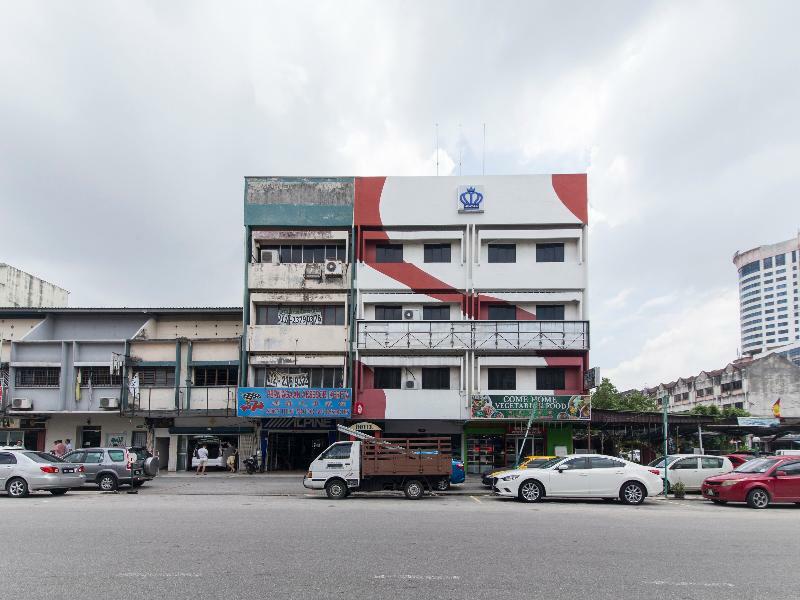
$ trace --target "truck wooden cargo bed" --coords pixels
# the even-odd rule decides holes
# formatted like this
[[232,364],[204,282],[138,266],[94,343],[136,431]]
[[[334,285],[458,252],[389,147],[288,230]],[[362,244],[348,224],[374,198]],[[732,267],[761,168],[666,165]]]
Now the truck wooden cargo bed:
[[451,438],[436,438],[383,438],[377,442],[364,441],[361,445],[362,476],[397,475],[450,476],[452,467],[451,460]]

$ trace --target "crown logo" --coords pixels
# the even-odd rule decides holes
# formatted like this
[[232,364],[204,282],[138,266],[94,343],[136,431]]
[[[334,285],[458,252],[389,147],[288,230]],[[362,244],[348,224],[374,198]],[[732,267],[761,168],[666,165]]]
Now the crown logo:
[[478,211],[483,200],[483,194],[475,190],[475,187],[468,187],[465,192],[464,192],[459,195],[459,199],[463,207],[463,211]]

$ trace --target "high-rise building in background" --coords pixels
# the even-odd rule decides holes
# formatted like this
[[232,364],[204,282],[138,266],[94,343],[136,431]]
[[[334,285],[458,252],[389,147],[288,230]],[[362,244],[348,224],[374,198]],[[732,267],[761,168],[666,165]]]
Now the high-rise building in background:
[[800,340],[800,284],[798,278],[798,263],[800,252],[800,234],[798,237],[779,243],[761,246],[742,252],[738,252],[732,257],[739,274],[741,348],[743,354],[753,355],[765,352]]
[[68,291],[5,263],[0,263],[0,307],[66,307],[68,302]]
[[[585,174],[475,177],[247,178],[245,183],[246,269],[242,386],[239,404],[261,418],[261,445],[270,469],[302,469],[336,437],[336,422],[348,421],[388,437],[448,435],[472,472],[513,463],[518,453],[550,454],[573,450],[573,435],[587,431],[573,423],[588,419],[588,406],[580,406],[589,348],[587,312],[587,187]],[[523,449],[526,423],[534,396],[542,410]]]

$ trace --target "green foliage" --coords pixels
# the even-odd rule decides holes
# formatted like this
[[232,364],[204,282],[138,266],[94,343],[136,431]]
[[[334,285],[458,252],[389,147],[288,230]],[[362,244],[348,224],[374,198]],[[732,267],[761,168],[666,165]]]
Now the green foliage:
[[727,407],[720,411],[719,407],[715,405],[697,405],[690,412],[690,414],[702,416],[708,416],[729,418],[744,417],[749,416],[750,413],[742,409],[731,407]]
[[658,410],[656,402],[637,391],[622,395],[608,378],[603,378],[600,384],[592,396],[592,408],[606,410],[631,411],[646,412]]
[[670,491],[677,497],[683,497],[685,494],[685,486],[682,482],[678,482],[670,486]]

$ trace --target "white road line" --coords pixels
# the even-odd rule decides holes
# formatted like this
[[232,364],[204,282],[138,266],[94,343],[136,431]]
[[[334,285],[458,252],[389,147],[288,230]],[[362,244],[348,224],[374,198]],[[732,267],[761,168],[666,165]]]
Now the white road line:
[[478,498],[474,496],[470,496],[470,498],[471,498],[478,503],[482,503],[482,501],[478,499]]

